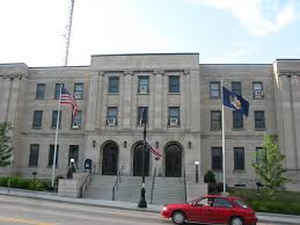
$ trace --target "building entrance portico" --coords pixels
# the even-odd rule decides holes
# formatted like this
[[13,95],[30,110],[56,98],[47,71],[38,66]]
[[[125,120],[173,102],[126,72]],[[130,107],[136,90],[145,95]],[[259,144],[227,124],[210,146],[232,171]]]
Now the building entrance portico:
[[[133,151],[133,176],[142,176],[143,174],[143,159],[144,143],[142,142],[140,142],[136,144]],[[145,159],[144,162],[145,163],[144,168],[144,174],[145,176],[149,176],[149,166],[150,156],[149,151],[145,151],[144,154]]]
[[182,175],[182,149],[180,145],[176,143],[171,143],[167,145],[165,149],[165,176],[168,177],[181,177]]
[[118,170],[118,163],[119,149],[116,143],[112,141],[108,141],[103,147],[102,167],[102,175],[116,175]]

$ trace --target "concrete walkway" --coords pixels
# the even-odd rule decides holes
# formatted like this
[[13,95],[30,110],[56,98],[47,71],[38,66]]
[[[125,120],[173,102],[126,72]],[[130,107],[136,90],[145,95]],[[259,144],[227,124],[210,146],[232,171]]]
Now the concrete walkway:
[[[31,198],[47,200],[75,204],[88,205],[105,207],[121,209],[152,212],[155,213],[159,213],[163,206],[161,205],[156,205],[148,204],[148,206],[145,210],[137,207],[137,203],[116,201],[98,200],[79,198],[74,198],[60,197],[55,193],[34,191],[30,191],[21,189],[0,187],[0,195],[5,195]],[[295,224],[300,225],[300,216],[292,215],[279,214],[269,213],[263,213],[257,212],[256,214],[260,222],[268,222],[290,224]]]

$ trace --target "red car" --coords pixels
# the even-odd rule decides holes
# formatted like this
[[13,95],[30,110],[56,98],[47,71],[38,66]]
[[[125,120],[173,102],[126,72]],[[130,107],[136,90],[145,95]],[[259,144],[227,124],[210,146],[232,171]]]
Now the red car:
[[182,224],[186,222],[196,222],[206,224],[218,224],[241,225],[256,225],[257,221],[257,218],[254,210],[248,207],[240,198],[236,197],[216,195],[207,195],[201,198],[196,199],[188,203],[178,204],[168,204],[164,206],[161,212],[161,215],[166,218],[171,218],[175,224]]

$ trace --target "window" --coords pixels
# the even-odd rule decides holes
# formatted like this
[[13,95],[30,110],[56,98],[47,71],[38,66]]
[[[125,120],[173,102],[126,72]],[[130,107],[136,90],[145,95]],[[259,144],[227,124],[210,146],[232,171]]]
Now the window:
[[71,128],[76,129],[82,128],[81,127],[82,111],[77,111],[77,113],[75,117],[74,117],[72,112],[72,123]]
[[264,111],[256,111],[254,112],[255,120],[255,129],[265,129],[265,120]]
[[114,77],[109,77],[109,83],[108,92],[111,93],[119,93],[119,77],[113,76]]
[[253,99],[262,99],[264,98],[263,83],[259,81],[255,81],[254,83],[253,81]]
[[244,148],[242,147],[235,147],[234,150],[234,170],[244,170],[245,168],[245,163]]
[[218,81],[213,81],[211,82],[210,83],[210,98],[219,98],[220,96],[220,82]]
[[[58,115],[58,111],[57,110],[53,110],[55,111],[52,111],[52,119],[51,128],[56,128],[57,124]],[[62,112],[63,111],[60,111],[59,120],[59,128],[61,128]]]
[[171,127],[176,127],[180,126],[180,107],[169,107],[168,112],[168,125]]
[[238,95],[241,96],[242,96],[242,91],[241,82],[237,81],[233,81],[231,84],[232,86],[232,92],[233,92]]
[[70,165],[70,162],[71,158],[75,160],[76,167],[78,167],[79,151],[79,145],[70,145],[69,148],[69,154],[68,161],[68,165]]
[[[55,151],[53,143],[52,145],[51,143],[50,147],[48,159],[48,165],[49,167],[53,166],[54,153]],[[59,145],[57,145],[57,150],[56,155],[55,166],[57,167],[58,158],[59,154]]]
[[243,127],[243,117],[242,113],[237,111],[233,111],[233,129],[242,129]]
[[29,163],[29,167],[36,167],[38,166],[39,152],[39,144],[31,144],[30,147]]
[[106,122],[108,126],[117,126],[118,122],[118,107],[108,107],[107,110],[107,118]]
[[45,95],[45,89],[46,85],[41,83],[39,83],[38,85],[37,83],[36,90],[36,99],[40,99],[40,100],[44,99]]
[[215,198],[213,205],[215,207],[230,208],[232,208],[233,207],[231,203],[227,200],[222,198]]
[[149,93],[149,77],[147,76],[139,76],[138,79],[138,93],[142,94],[146,94]]
[[256,147],[256,164],[260,164],[264,159],[266,157],[265,154],[264,149],[261,147]]
[[148,124],[148,107],[138,107],[138,115],[137,122],[137,126],[143,126],[143,114],[145,110],[145,116],[146,124]]
[[61,87],[64,88],[64,84],[62,83],[56,83],[55,88],[55,99],[59,99],[60,91]]
[[83,99],[84,89],[84,84],[82,83],[75,83],[74,86],[74,98],[77,99]]
[[172,93],[176,93],[180,92],[180,87],[179,76],[169,76],[169,92]]
[[212,169],[215,170],[222,170],[222,147],[212,147],[211,151],[212,157]]
[[32,127],[35,129],[38,129],[42,127],[42,123],[43,111],[34,111],[33,114],[33,123]]
[[221,121],[221,111],[211,111],[211,130],[215,131],[216,130],[220,130],[222,128]]

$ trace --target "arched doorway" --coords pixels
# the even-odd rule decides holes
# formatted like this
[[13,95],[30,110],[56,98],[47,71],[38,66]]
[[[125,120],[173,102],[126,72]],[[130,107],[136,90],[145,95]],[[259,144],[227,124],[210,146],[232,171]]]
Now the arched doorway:
[[[143,142],[141,142],[137,144],[134,149],[133,164],[133,176],[142,176],[143,174],[143,156],[144,146]],[[149,176],[149,159],[150,161],[149,151],[145,151],[144,154],[145,159],[144,162],[145,162],[144,169],[144,174],[145,176]]]
[[118,147],[116,143],[111,141],[111,142],[106,143],[103,148],[102,168],[102,175],[115,175],[117,174],[118,166],[118,155],[119,151]]
[[168,177],[181,177],[182,172],[182,149],[179,145],[175,143],[170,143],[172,144],[168,144],[165,149],[165,176]]

